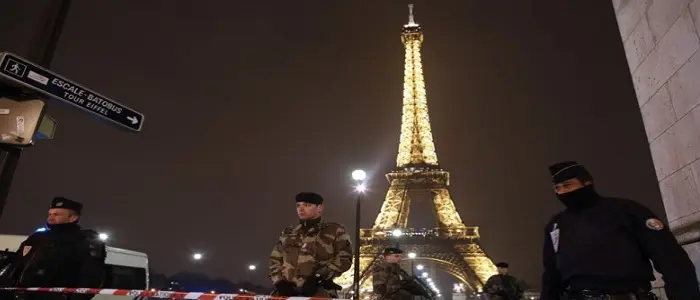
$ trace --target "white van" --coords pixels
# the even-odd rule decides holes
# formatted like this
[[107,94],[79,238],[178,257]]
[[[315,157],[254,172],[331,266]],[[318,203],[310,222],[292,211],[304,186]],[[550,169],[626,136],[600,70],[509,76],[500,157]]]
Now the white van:
[[[107,254],[106,258],[107,276],[106,284],[103,288],[136,290],[147,290],[149,287],[149,276],[148,259],[147,254],[139,252],[107,246],[106,249]],[[0,235],[0,261],[17,251],[21,243],[26,240],[27,236],[17,235]],[[92,299],[96,300],[105,299],[115,299],[115,300],[132,298],[133,297],[102,295],[97,295]]]

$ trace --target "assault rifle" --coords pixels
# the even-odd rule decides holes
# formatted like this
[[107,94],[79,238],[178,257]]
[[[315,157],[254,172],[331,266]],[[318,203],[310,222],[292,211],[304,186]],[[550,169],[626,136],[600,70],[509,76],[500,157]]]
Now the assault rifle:
[[410,275],[405,271],[399,267],[399,269],[403,278],[401,288],[405,290],[414,295],[419,296],[427,297],[428,299],[433,300],[437,298],[437,293],[432,290],[424,281],[419,278],[415,276]]

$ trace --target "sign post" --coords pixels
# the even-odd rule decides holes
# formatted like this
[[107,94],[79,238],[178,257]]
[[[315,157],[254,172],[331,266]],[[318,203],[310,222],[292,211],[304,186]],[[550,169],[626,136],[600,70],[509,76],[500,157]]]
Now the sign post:
[[141,131],[145,116],[139,112],[124,105],[99,94],[62,76],[9,52],[0,52],[0,78],[40,93],[50,98],[61,100],[92,114],[102,118],[129,130],[137,132]]

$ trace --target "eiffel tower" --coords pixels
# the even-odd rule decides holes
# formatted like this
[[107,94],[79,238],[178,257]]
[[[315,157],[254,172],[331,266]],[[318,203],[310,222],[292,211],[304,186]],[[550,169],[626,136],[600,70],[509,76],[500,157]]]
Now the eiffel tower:
[[[361,293],[371,292],[371,270],[373,265],[379,262],[379,258],[384,248],[395,243],[399,244],[404,251],[417,253],[415,261],[429,263],[450,274],[474,292],[482,291],[483,285],[490,276],[496,274],[496,267],[480,246],[478,227],[467,227],[457,211],[448,191],[449,181],[449,173],[439,166],[429,120],[425,84],[421,59],[421,47],[423,40],[422,27],[414,21],[413,5],[409,4],[409,22],[402,27],[401,40],[405,49],[405,61],[402,122],[396,168],[386,176],[390,186],[380,211],[371,229],[361,229],[360,257]],[[437,223],[435,228],[412,229],[407,227],[411,201],[410,195],[427,191],[431,196]],[[353,283],[353,267],[347,272],[336,281],[347,290]]]

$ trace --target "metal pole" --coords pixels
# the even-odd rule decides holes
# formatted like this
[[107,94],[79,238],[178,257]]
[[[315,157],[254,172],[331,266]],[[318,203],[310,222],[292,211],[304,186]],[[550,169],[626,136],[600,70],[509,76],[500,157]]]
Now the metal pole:
[[[22,149],[4,145],[0,150],[5,156],[1,165],[0,178],[0,218],[10,192],[15,172],[21,156]],[[62,0],[61,4],[53,20],[53,23],[46,26],[52,26],[50,34],[40,60],[40,65],[49,68],[53,59],[55,50],[57,46],[71,4],[71,0]],[[43,40],[45,38],[42,33],[39,39]]]
[[[415,266],[414,264],[415,258],[410,258],[411,264],[410,262],[411,271],[411,275],[414,276],[415,276]],[[412,299],[416,299],[416,296],[412,295],[411,298]],[[419,299],[421,299],[420,297]]]
[[353,290],[353,297],[355,300],[359,299],[360,275],[360,236],[361,228],[360,230],[361,214],[361,201],[362,193],[360,192],[357,197],[356,203],[355,238],[354,261],[354,268],[353,283],[354,281]]
[[1,149],[4,154],[4,157],[0,166],[2,170],[0,173],[0,217],[2,214],[12,185],[13,177],[15,171],[20,159],[22,150],[21,148],[17,148],[10,146],[2,146]]
[[55,51],[58,43],[69,11],[71,4],[71,0],[62,0],[56,16],[52,25],[51,32],[49,37],[40,62],[40,65],[48,69],[52,63]]

